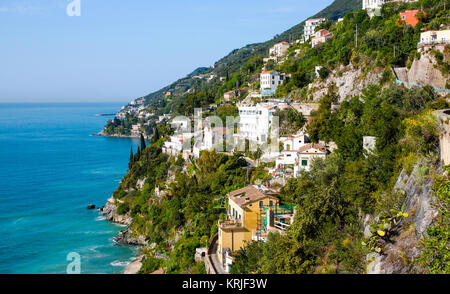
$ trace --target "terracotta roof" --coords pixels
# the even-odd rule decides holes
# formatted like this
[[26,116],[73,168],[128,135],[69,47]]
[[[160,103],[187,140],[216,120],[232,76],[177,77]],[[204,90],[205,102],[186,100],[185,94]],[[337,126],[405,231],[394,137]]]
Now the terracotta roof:
[[262,74],[266,74],[274,72],[274,70],[269,70],[271,71],[266,71],[262,72]]
[[312,21],[321,20],[321,18],[317,18],[313,19],[308,19],[305,21]]
[[268,190],[267,192],[263,192],[253,185],[249,185],[241,189],[236,190],[231,192],[227,194],[228,197],[241,207],[244,207],[250,203],[264,199],[268,197],[273,198],[278,200],[279,199],[274,196],[275,193]]
[[323,153],[329,153],[329,151],[324,145],[312,143],[310,143],[301,147],[296,151],[299,153],[303,153],[308,150],[312,148],[318,149],[319,150]]

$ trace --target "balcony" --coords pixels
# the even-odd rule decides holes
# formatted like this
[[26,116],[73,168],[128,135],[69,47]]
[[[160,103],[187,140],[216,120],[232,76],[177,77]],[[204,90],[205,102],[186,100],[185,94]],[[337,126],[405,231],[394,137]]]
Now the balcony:
[[243,227],[242,222],[242,220],[233,219],[229,219],[227,220],[223,220],[218,222],[219,227],[222,229],[232,229],[241,228]]

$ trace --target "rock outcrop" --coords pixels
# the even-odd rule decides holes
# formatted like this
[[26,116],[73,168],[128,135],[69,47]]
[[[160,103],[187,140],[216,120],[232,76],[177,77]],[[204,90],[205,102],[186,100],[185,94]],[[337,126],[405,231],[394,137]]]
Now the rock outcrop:
[[[431,178],[425,178],[422,182],[415,177],[415,171],[409,175],[403,170],[399,176],[395,185],[395,189],[405,194],[404,206],[406,211],[413,211],[409,218],[401,222],[398,231],[398,235],[392,238],[392,242],[387,244],[384,249],[383,254],[370,253],[366,259],[372,260],[367,267],[367,273],[374,274],[411,273],[415,271],[421,272],[419,268],[415,268],[413,261],[419,256],[420,252],[419,239],[425,235],[427,229],[437,216],[437,209],[431,204],[437,201],[431,189],[433,182]],[[417,164],[414,170],[421,168]]]
[[312,96],[314,101],[320,101],[324,95],[328,93],[328,87],[333,84],[338,87],[339,102],[342,103],[347,96],[361,95],[363,89],[369,85],[378,83],[382,75],[382,71],[370,71],[364,75],[360,67],[355,68],[350,64],[348,67],[342,66],[337,70],[332,71],[328,78],[324,80],[318,78],[308,86],[308,93]]
[[132,218],[128,215],[123,215],[117,214],[117,207],[115,199],[112,197],[108,199],[106,204],[105,205],[101,210],[105,217],[107,221],[111,221],[117,223],[123,224],[128,226],[131,224]]
[[[421,55],[419,59],[415,59],[412,63],[410,69],[404,68],[394,68],[393,70],[395,75],[397,79],[408,86],[423,86],[428,85],[437,88],[442,89],[446,89],[446,84],[448,80],[448,76],[444,76],[437,63],[432,51],[429,49],[424,51]],[[444,53],[444,48],[435,48],[438,52]],[[443,54],[445,62],[448,62],[449,57]]]

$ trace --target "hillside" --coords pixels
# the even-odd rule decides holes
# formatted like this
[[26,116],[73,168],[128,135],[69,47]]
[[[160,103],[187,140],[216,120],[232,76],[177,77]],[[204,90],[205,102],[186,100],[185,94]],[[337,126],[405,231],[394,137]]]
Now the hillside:
[[[189,89],[193,88],[197,90],[201,87],[201,80],[193,77],[197,75],[209,76],[213,75],[215,77],[212,83],[219,83],[216,81],[222,77],[231,76],[240,71],[243,66],[254,56],[265,56],[269,48],[278,42],[293,40],[300,37],[303,32],[304,21],[284,32],[265,42],[260,43],[250,44],[238,49],[233,50],[230,54],[222,58],[215,63],[213,68],[200,67],[188,75],[161,89],[136,100],[141,101],[144,106],[154,105],[156,110],[157,114],[168,113],[175,110],[174,103],[164,103],[164,94],[168,91],[172,91],[172,100],[180,101]],[[335,0],[332,4],[311,17],[323,17],[335,20],[343,16],[348,12],[360,9],[361,5],[361,0]],[[125,113],[129,110],[135,108],[129,104],[124,107],[120,112]]]
[[[137,154],[130,154],[129,170],[103,210],[109,219],[127,223],[128,227],[118,235],[118,241],[145,246],[139,253],[140,273],[150,273],[162,268],[167,273],[206,273],[207,262],[196,255],[197,249],[215,248],[217,235],[223,236],[222,226],[236,225],[229,235],[232,241],[243,225],[252,235],[241,239],[249,242],[230,251],[233,261],[229,272],[238,274],[387,273],[449,273],[450,256],[448,211],[450,195],[450,168],[442,156],[448,148],[448,111],[440,111],[441,119],[436,116],[436,111],[450,108],[448,89],[434,88],[431,80],[415,87],[405,87],[396,80],[393,69],[423,67],[423,57],[428,56],[444,79],[448,82],[448,42],[444,43],[441,49],[421,52],[417,50],[421,32],[430,29],[449,29],[449,12],[439,0],[420,0],[414,3],[389,3],[383,6],[381,16],[371,17],[364,10],[348,11],[340,22],[325,22],[324,26],[334,37],[313,47],[311,42],[292,42],[286,52],[274,59],[265,59],[267,52],[259,56],[249,47],[239,49],[217,63],[214,68],[198,68],[187,77],[162,90],[173,92],[146,108],[155,115],[167,112],[192,115],[194,108],[202,107],[206,115],[246,117],[237,106],[243,99],[251,101],[245,95],[224,99],[225,91],[245,92],[249,89],[259,89],[261,71],[271,69],[285,73],[287,78],[277,86],[274,98],[288,98],[294,102],[267,101],[249,110],[260,116],[264,109],[277,109],[275,115],[284,120],[281,125],[291,141],[306,136],[309,143],[297,149],[285,147],[286,138],[279,138],[283,151],[271,157],[261,143],[255,152],[246,147],[244,151],[217,152],[212,148],[205,148],[197,155],[167,146],[189,141],[174,135],[174,131],[165,119],[154,125],[148,147],[143,137]],[[276,207],[291,208],[290,221],[285,220],[281,231],[265,231],[265,242],[253,242],[253,228],[241,222],[241,215],[230,218],[232,198],[251,200],[250,195],[238,193],[232,196],[227,193],[247,187],[268,187],[279,203]],[[420,18],[415,28],[399,21],[400,11],[413,8],[422,10],[427,17]],[[304,104],[318,106],[305,117],[293,107]],[[277,164],[282,154],[299,156],[295,164]],[[233,72],[233,64],[225,65],[240,55],[242,67]],[[260,202],[259,206],[270,210],[273,205]],[[254,223],[261,223],[261,213],[253,217]],[[135,123],[132,117],[125,117],[127,124]],[[264,102],[265,97],[256,97],[257,102]],[[297,167],[299,172],[293,175],[291,171]],[[262,226],[254,230],[263,233]],[[196,135],[207,135],[205,130]],[[266,154],[271,159],[262,161]],[[321,151],[324,156],[314,156]]]

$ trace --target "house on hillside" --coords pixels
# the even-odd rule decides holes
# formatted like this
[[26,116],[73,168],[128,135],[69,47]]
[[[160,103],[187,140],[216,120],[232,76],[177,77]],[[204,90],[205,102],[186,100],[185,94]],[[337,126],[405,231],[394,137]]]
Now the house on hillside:
[[314,33],[312,40],[311,38],[311,44],[313,48],[319,44],[321,43],[325,43],[328,40],[333,38],[333,33],[330,32],[324,29],[321,29]]
[[236,97],[235,91],[234,90],[224,93],[224,100],[226,101],[230,101],[231,99]]
[[294,167],[294,177],[298,176],[300,171],[303,170],[310,171],[312,161],[317,158],[325,158],[330,152],[325,145],[319,144],[310,143],[303,146],[297,150],[297,161]]
[[406,25],[410,25],[413,27],[415,27],[419,21],[419,20],[416,15],[418,14],[419,10],[415,9],[411,10],[408,10],[402,11],[399,13],[400,17],[400,21],[406,24]]
[[291,45],[287,42],[281,42],[274,45],[274,46],[269,49],[269,55],[275,57],[280,57],[286,54],[290,46]]
[[420,49],[424,50],[426,48],[432,47],[436,45],[439,45],[444,46],[450,44],[450,29],[446,29],[448,30],[428,30],[420,34],[420,40],[418,44],[418,48],[420,52],[421,51]]
[[265,71],[261,73],[260,78],[260,87],[262,94],[262,96],[270,96],[274,95],[276,90],[278,86],[282,84],[285,79],[285,75],[273,70],[269,71]]
[[325,22],[326,22],[326,19],[324,18],[317,18],[313,19],[309,19],[305,21],[303,37],[306,42],[314,33],[316,28],[316,27]]
[[255,106],[238,106],[239,116],[239,125],[238,132],[235,136],[236,140],[243,140],[247,139],[254,142],[258,144],[262,144],[266,142],[270,136],[270,128],[272,124],[273,116],[276,110],[276,106],[271,104],[262,104],[262,103]]
[[233,254],[253,241],[265,241],[267,236],[268,232],[278,232],[283,234],[292,223],[294,218],[294,210],[293,206],[281,206],[275,192],[261,185],[250,185],[241,189],[233,191],[227,194],[228,199],[227,210],[227,219],[218,222],[218,238],[217,253],[218,259],[226,272],[229,272],[233,261]]
[[286,138],[282,138],[280,141],[283,145],[283,149],[280,153],[276,160],[275,167],[278,171],[280,169],[285,170],[288,168],[293,168],[297,162],[299,155],[299,151],[303,147],[309,143],[309,139],[308,135],[303,133],[304,132],[299,132],[298,134],[290,136]]

